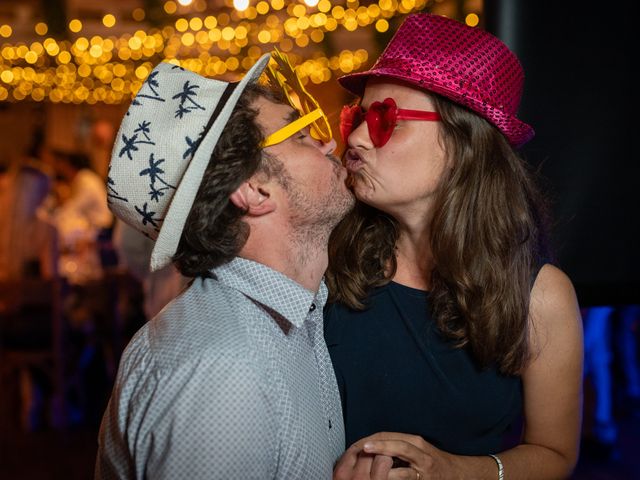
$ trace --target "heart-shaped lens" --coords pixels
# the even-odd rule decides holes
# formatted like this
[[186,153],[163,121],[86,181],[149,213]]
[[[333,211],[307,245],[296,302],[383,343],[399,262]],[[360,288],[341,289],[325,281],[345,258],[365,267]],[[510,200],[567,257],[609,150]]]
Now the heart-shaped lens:
[[352,131],[360,125],[363,119],[361,106],[357,105],[352,106],[344,106],[340,115],[340,130],[342,139],[345,144],[347,144],[348,138]]
[[391,136],[395,127],[397,119],[397,107],[395,102],[392,98],[388,98],[381,102],[373,102],[366,114],[366,118],[371,139],[374,145],[379,148],[387,143]]

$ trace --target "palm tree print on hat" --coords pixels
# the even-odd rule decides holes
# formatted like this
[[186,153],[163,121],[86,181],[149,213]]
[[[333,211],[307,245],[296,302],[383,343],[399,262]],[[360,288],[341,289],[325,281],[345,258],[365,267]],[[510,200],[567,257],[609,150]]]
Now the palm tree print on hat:
[[[138,140],[138,134],[134,133],[129,139],[125,134],[122,134],[122,141],[124,142],[124,146],[123,146],[118,154],[119,158],[126,154],[129,159],[133,161],[132,154],[133,151],[138,151],[139,149],[136,145],[142,144],[146,144],[155,145],[155,143],[151,141],[142,140]],[[138,131],[140,127],[135,130]],[[142,123],[148,123],[147,121]],[[142,133],[146,136],[146,133]]]
[[[159,198],[164,195],[164,191],[170,188],[176,190],[176,186],[170,185],[160,176],[165,173],[163,169],[161,169],[159,165],[165,161],[165,159],[160,159],[156,160],[152,152],[149,159],[149,167],[142,170],[139,174],[140,176],[144,176],[148,175],[150,179],[150,186],[151,190],[149,194],[152,200],[159,202]],[[165,186],[164,187],[156,188],[156,180]]]
[[145,202],[142,209],[135,205],[135,210],[142,216],[141,221],[143,226],[146,226],[148,222],[153,226],[156,231],[159,231],[159,226],[157,222],[161,222],[163,220],[158,218],[153,218],[156,212],[152,211],[148,211],[148,204]]
[[201,132],[195,140],[193,140],[188,136],[184,137],[188,147],[183,154],[182,159],[186,159],[194,154],[203,138],[207,127],[203,127]]
[[112,199],[120,200],[128,203],[128,199],[119,195],[115,188],[115,181],[109,176],[107,176],[107,201],[110,205]]
[[[134,133],[142,133],[147,140],[152,141],[151,140],[148,134],[150,133],[150,129],[149,128],[151,124],[151,122],[147,121],[143,121],[143,122],[138,124],[138,126],[134,131]],[[151,144],[155,145],[155,143],[151,142]]]
[[[188,113],[196,109],[205,110],[205,108],[196,102],[193,97],[197,97],[196,89],[200,88],[200,86],[195,84],[190,84],[188,79],[183,86],[183,90],[172,97],[172,99],[179,99],[180,103],[176,112],[175,118],[183,118],[184,114]],[[184,105],[187,101],[192,105]]]
[[[156,88],[159,88],[159,84],[156,78],[158,71],[155,71],[150,74],[142,86],[147,85],[153,94],[151,95],[140,93],[137,94],[132,103],[132,105],[143,105],[139,100],[141,98],[146,98],[163,102],[166,100],[160,96]],[[129,115],[129,112],[126,113]]]

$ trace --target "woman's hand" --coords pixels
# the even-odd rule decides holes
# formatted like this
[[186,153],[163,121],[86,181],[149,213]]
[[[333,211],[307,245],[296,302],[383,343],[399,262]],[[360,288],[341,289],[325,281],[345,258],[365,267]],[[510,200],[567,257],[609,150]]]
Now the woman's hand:
[[361,440],[363,451],[370,454],[383,455],[400,459],[408,465],[392,469],[388,475],[388,480],[405,480],[450,479],[456,477],[455,471],[455,456],[438,449],[419,436],[393,432],[380,432]]
[[391,468],[394,460],[390,456],[368,454],[362,450],[363,443],[361,441],[355,443],[345,451],[334,468],[333,480],[387,480]]
[[[449,479],[456,476],[454,472],[455,464],[455,456],[439,450],[419,436],[392,432],[380,432],[355,442],[342,456],[334,472],[334,480],[369,479],[408,480]],[[393,457],[402,460],[403,466],[388,470],[388,476],[384,476],[385,470],[379,467],[376,462],[382,463],[386,467],[391,468],[389,461]],[[372,472],[370,476],[366,476],[367,468]]]

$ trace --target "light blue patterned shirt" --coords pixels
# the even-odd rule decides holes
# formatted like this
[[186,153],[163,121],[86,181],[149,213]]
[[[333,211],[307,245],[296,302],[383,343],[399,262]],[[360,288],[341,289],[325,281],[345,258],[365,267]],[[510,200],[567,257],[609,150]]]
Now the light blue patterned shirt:
[[331,479],[333,465],[344,449],[344,431],[340,399],[334,374],[323,336],[322,313],[327,294],[324,282],[316,295],[287,277],[259,263],[238,258],[214,271],[218,279],[195,280],[192,285],[135,335],[123,354],[114,388],[101,425],[95,478],[106,479],[287,479]]

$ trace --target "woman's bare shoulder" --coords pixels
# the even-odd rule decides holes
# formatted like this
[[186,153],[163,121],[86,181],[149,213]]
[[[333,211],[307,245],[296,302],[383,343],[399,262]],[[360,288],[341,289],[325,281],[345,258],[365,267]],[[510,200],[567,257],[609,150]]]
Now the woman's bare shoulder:
[[536,351],[551,338],[569,340],[581,331],[581,320],[578,303],[573,285],[569,277],[560,269],[550,264],[545,264],[538,274],[533,286],[531,293],[529,313],[533,344]]

